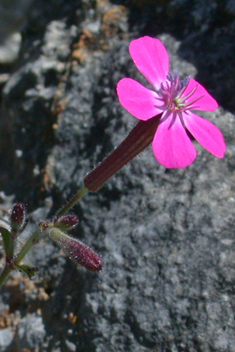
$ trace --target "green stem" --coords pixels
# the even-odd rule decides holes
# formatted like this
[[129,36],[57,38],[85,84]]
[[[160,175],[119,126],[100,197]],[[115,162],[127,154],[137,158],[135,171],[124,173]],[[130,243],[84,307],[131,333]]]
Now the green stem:
[[16,258],[13,262],[13,267],[11,268],[6,265],[4,269],[0,275],[0,287],[2,286],[9,275],[14,268],[14,262],[17,266],[18,265],[28,252],[34,244],[38,242],[39,237],[41,234],[41,232],[37,231],[31,235],[24,245],[21,250],[18,254]]
[[10,268],[6,266],[5,267],[2,272],[0,276],[0,287],[2,287],[5,281],[13,269]]
[[31,248],[33,245],[37,243],[41,234],[41,232],[39,231],[37,231],[33,233],[26,242],[18,254],[15,260],[14,259],[14,263],[18,265],[28,252]]
[[80,200],[88,190],[85,186],[84,186],[66,205],[62,207],[60,211],[57,214],[57,216],[60,216],[65,214]]

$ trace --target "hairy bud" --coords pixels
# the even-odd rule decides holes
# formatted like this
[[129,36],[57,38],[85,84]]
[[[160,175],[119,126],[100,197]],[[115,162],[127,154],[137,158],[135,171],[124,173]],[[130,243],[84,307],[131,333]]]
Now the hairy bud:
[[14,205],[12,210],[10,220],[12,231],[12,237],[15,238],[17,237],[24,228],[26,223],[26,210],[25,205],[21,203],[18,203]]
[[69,215],[64,215],[59,217],[54,220],[54,225],[57,229],[58,228],[63,231],[69,230],[75,227],[79,222],[78,217],[75,215],[67,214]]
[[76,263],[82,266],[91,271],[98,271],[102,270],[103,265],[103,261],[101,257],[93,250],[89,247],[77,239],[73,238],[74,237],[69,236],[60,230],[55,228],[54,228],[49,231],[49,235],[51,239],[55,241],[62,249],[68,257]]

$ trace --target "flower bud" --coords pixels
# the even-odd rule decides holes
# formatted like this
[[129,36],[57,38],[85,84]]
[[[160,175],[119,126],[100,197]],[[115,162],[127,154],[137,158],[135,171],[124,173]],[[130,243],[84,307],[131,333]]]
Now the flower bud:
[[101,257],[93,250],[89,247],[77,239],[73,238],[74,237],[69,236],[60,230],[55,228],[54,228],[49,231],[49,235],[51,239],[55,241],[62,249],[68,257],[76,263],[82,266],[91,271],[98,271],[102,270],[103,265],[103,261]]
[[25,205],[21,203],[18,203],[14,205],[11,213],[10,221],[12,230],[12,234],[13,238],[16,238],[22,230],[23,229],[26,222],[26,210]]
[[58,228],[63,231],[69,230],[75,227],[79,222],[78,217],[75,215],[67,214],[69,215],[64,215],[59,217],[54,220],[54,225],[57,229]]

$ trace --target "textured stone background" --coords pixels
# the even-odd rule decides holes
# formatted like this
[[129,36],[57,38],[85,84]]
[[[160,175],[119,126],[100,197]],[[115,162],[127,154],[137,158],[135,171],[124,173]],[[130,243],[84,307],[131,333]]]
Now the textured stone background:
[[[120,78],[128,76],[145,82],[134,66],[129,56],[128,45],[132,39],[144,35],[159,37],[165,43],[171,58],[172,69],[177,69],[182,76],[191,75],[205,85],[222,106],[216,112],[202,114],[223,130],[228,147],[225,159],[216,159],[197,144],[198,158],[189,168],[181,170],[166,170],[157,164],[150,147],[121,171],[97,194],[89,194],[73,209],[80,219],[80,225],[73,234],[93,247],[103,256],[105,267],[102,273],[94,274],[78,268],[65,257],[56,246],[45,237],[25,259],[40,268],[34,282],[17,273],[9,279],[1,293],[0,302],[0,352],[70,352],[235,352],[234,294],[235,280],[234,193],[235,148],[234,131],[235,40],[235,1],[178,0],[158,1],[59,0],[11,1],[11,12],[5,12],[5,24],[18,11],[21,17],[14,28],[0,29],[1,43],[9,45],[7,38],[20,31],[22,40],[19,55],[3,62],[0,67],[1,88],[0,155],[0,195],[2,206],[9,208],[14,201],[22,201],[27,204],[32,220],[38,220],[53,213],[81,186],[84,176],[126,136],[136,121],[118,103],[115,88]],[[0,1],[0,10],[6,6],[6,1]]]

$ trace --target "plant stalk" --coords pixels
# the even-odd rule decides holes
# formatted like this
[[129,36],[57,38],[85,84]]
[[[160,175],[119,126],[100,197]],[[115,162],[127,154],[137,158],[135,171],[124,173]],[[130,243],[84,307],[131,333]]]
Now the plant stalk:
[[61,208],[59,212],[57,212],[57,216],[60,216],[65,214],[80,200],[88,190],[85,186],[77,193],[76,193],[74,197],[66,204]]
[[41,234],[41,232],[40,231],[36,231],[31,235],[22,248],[15,259],[12,263],[12,267],[8,267],[10,266],[6,264],[5,267],[0,275],[0,287],[2,287],[2,286],[9,275],[14,269],[14,264],[18,265],[28,252],[35,243],[37,243]]

